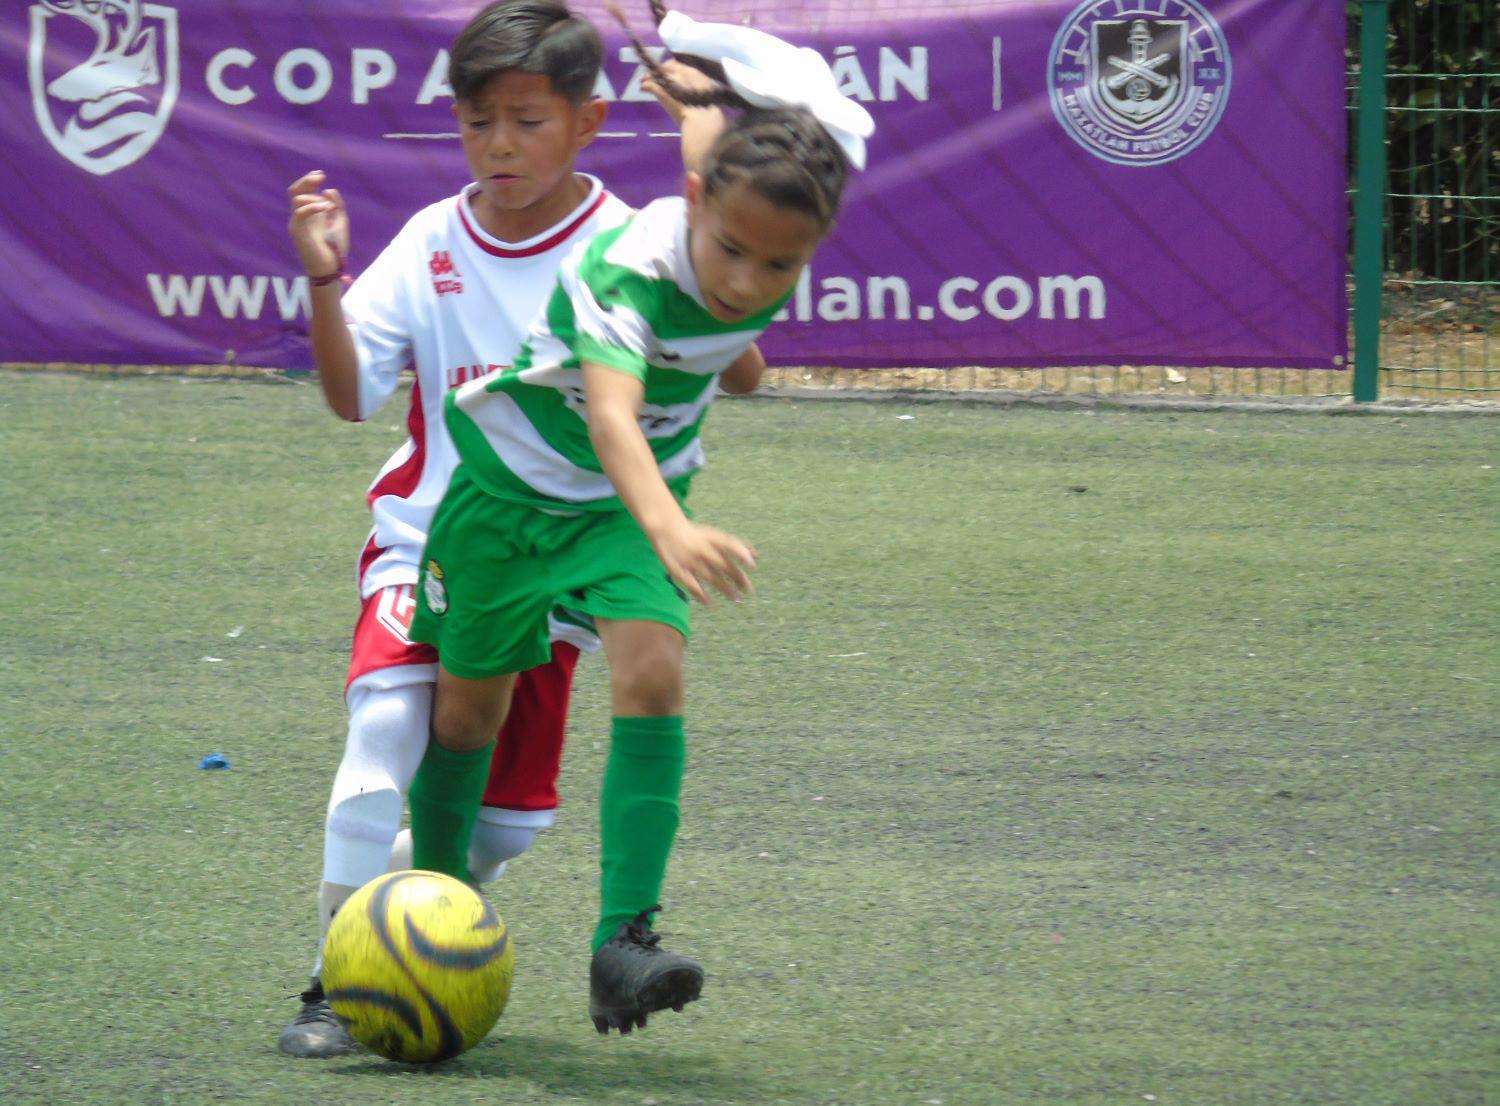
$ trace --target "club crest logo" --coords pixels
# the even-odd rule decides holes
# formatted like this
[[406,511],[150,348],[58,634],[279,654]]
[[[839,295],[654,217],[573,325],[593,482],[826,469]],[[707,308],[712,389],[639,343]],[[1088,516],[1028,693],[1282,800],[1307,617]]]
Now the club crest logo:
[[1196,0],[1088,0],[1073,11],[1055,36],[1048,64],[1049,95],[1056,118],[1076,141],[1098,157],[1119,165],[1155,165],[1183,156],[1209,136],[1222,115],[1230,89],[1230,63],[1227,42],[1217,23]]
[[28,77],[37,124],[55,150],[74,165],[96,175],[106,175],[139,161],[153,146],[165,130],[180,90],[177,10],[135,0],[43,0],[29,9]]

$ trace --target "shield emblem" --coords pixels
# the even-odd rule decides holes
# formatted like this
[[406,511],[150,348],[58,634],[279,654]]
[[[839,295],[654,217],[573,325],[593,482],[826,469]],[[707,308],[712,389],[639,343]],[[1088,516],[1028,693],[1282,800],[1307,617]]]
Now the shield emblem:
[[1172,111],[1183,100],[1188,45],[1186,21],[1138,18],[1129,20],[1097,21],[1092,26],[1093,92],[1098,103],[1117,122],[1133,129],[1144,129],[1161,116]]
[[28,76],[33,108],[40,129],[55,150],[75,166],[95,175],[107,175],[140,160],[164,132],[180,91],[178,22],[175,8],[132,0],[45,0],[29,9]]

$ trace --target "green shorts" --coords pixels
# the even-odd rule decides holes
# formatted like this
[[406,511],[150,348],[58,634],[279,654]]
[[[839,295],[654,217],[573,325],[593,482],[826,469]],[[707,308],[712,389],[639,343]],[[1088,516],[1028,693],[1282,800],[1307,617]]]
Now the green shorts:
[[479,679],[524,671],[549,661],[548,612],[558,605],[604,619],[636,619],[664,623],[690,636],[690,603],[687,594],[673,582],[641,529],[628,511],[590,511],[565,517],[497,498],[479,487],[460,464],[435,514],[424,553],[417,593],[418,606],[409,631],[412,640],[436,646],[443,669],[462,678]]

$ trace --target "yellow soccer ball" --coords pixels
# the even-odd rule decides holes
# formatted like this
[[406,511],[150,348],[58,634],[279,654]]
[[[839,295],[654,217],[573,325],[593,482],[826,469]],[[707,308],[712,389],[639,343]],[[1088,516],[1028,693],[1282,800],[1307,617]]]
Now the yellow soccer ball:
[[451,877],[428,871],[402,871],[381,876],[359,889],[337,912],[325,938],[321,979],[329,1003],[354,1038],[383,1057],[410,1063],[438,1062],[456,1056],[482,1040],[497,1021],[509,996],[515,955],[505,926],[487,901],[470,886]]

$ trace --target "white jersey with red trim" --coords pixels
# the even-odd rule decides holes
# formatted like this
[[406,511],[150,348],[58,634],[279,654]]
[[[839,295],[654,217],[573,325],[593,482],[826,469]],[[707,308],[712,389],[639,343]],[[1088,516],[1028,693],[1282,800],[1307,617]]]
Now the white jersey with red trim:
[[354,283],[343,299],[343,309],[359,360],[359,419],[369,418],[395,392],[403,369],[416,372],[407,415],[408,439],[383,466],[367,492],[374,525],[357,567],[362,599],[386,587],[417,582],[419,561],[434,511],[446,489],[458,459],[441,417],[444,394],[462,383],[511,364],[535,315],[554,285],[563,256],[595,233],[621,225],[632,213],[627,204],[605,191],[597,178],[579,174],[590,185],[587,198],[556,225],[526,241],[508,244],[486,234],[473,214],[471,203],[477,184],[416,214]]

